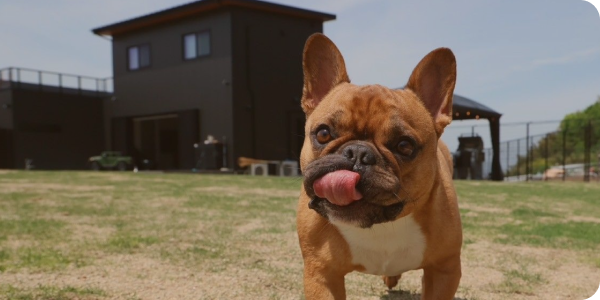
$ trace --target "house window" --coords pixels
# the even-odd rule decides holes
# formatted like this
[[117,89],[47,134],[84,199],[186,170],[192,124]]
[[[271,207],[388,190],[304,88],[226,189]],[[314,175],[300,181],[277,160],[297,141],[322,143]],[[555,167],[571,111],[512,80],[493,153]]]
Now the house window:
[[150,44],[145,44],[143,45],[133,46],[128,48],[128,70],[137,70],[143,68],[150,67]]
[[211,51],[210,36],[210,31],[201,31],[203,32],[192,33],[184,35],[183,39],[184,57],[185,60],[189,60],[194,59],[200,57],[209,55]]

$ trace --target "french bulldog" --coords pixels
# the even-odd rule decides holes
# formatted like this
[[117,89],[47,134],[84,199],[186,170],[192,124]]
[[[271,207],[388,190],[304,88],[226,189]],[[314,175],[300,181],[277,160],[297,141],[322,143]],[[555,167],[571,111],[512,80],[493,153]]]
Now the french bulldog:
[[389,289],[395,287],[403,272],[423,268],[421,299],[453,299],[461,277],[461,260],[462,230],[456,195],[452,180],[453,166],[450,151],[440,139],[445,127],[452,121],[452,101],[456,78],[456,61],[452,51],[446,48],[439,48],[426,55],[415,68],[404,88],[395,90],[378,85],[358,86],[350,83],[343,57],[333,42],[322,34],[313,34],[306,42],[303,54],[304,85],[301,105],[306,115],[305,138],[299,163],[304,176],[297,216],[297,230],[304,263],[304,291],[306,299],[346,299],[344,275],[354,271],[383,276],[383,280]]

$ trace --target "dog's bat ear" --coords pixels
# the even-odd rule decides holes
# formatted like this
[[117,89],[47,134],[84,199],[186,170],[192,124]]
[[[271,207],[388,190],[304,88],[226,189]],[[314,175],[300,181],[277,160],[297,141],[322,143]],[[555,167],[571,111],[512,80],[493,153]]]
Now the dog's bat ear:
[[415,68],[408,81],[406,88],[410,89],[419,97],[434,119],[438,136],[442,134],[444,129],[452,120],[452,102],[454,89],[456,81],[456,60],[454,55],[450,49],[446,48],[438,48],[424,57]]
[[309,37],[305,45],[303,55],[303,64],[304,80],[303,93],[301,105],[305,113],[309,115],[327,94],[332,89],[337,85],[343,82],[351,82],[347,74],[344,60],[340,52],[333,42],[323,34],[315,33]]

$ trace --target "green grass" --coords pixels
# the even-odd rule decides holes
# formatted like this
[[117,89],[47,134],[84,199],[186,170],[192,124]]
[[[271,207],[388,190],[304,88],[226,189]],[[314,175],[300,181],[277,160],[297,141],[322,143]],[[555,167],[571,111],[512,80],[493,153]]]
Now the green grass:
[[[96,172],[0,172],[0,285],[0,299],[138,299],[155,298],[155,294],[144,294],[147,286],[161,285],[168,289],[181,283],[192,290],[176,287],[183,295],[204,295],[208,298],[255,299],[302,298],[302,263],[295,230],[296,205],[301,183],[301,178],[260,177],[220,175]],[[471,267],[494,269],[498,279],[483,287],[463,280],[461,299],[487,299],[501,295],[503,299],[520,299],[525,295],[533,297],[553,286],[549,274],[559,268],[561,261],[536,259],[535,249],[558,251],[557,258],[566,253],[575,258],[575,262],[600,273],[600,185],[579,183],[503,183],[457,181],[456,185],[464,230],[463,263],[468,273],[480,271]],[[383,299],[418,299],[420,275],[405,276],[401,284],[403,291],[387,294],[378,277],[355,275],[347,280],[349,294],[359,297],[379,297]],[[91,276],[102,282],[109,281],[102,289],[89,288],[88,280],[78,279],[65,285],[53,284],[68,274],[79,274],[77,278]],[[38,286],[18,283],[22,278],[47,278]],[[127,280],[126,290],[119,290],[119,280]],[[477,274],[476,278],[487,278],[487,274]]]
[[83,300],[102,299],[106,299],[106,294],[102,289],[88,287],[84,288],[78,288],[70,286],[61,287],[49,286],[45,286],[45,285],[30,289],[25,289],[19,288],[9,285],[0,286],[0,299],[29,300],[71,300],[76,299]]
[[512,244],[526,244],[534,246],[571,249],[592,249],[597,248],[600,243],[600,224],[587,222],[542,223],[537,223],[530,222],[518,225],[510,224],[502,225],[498,230],[508,235],[508,237],[495,239],[495,241]]
[[[600,186],[594,184],[568,183],[561,184],[540,182],[508,184],[487,182],[483,183],[463,182],[456,183],[460,203],[468,208],[461,208],[463,227],[475,236],[491,238],[495,242],[514,245],[522,245],[568,249],[600,249]],[[586,216],[591,221],[586,221]]]
[[[15,236],[21,238],[27,238],[39,240],[40,239],[53,239],[60,235],[65,234],[64,229],[65,223],[61,221],[44,219],[38,219],[24,218],[22,219],[8,219],[0,220],[0,240],[3,240],[10,236]],[[33,207],[31,210],[35,210]]]
[[134,253],[135,251],[147,246],[154,244],[158,242],[158,238],[150,236],[146,237],[133,235],[129,234],[118,234],[109,238],[109,239],[103,247],[109,251],[120,253]]
[[544,281],[540,273],[533,273],[523,268],[519,270],[511,270],[504,273],[505,278],[497,287],[497,291],[506,293],[515,294],[521,294],[530,295],[534,294],[533,291],[536,286],[544,282]]

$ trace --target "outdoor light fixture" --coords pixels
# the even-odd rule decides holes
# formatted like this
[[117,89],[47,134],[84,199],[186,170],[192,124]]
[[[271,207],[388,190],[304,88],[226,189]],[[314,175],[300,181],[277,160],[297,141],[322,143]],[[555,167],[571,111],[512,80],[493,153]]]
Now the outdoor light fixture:
[[468,116],[470,116],[470,111],[467,111],[466,114]]
[[456,112],[456,117],[460,116],[459,115],[459,112]]

